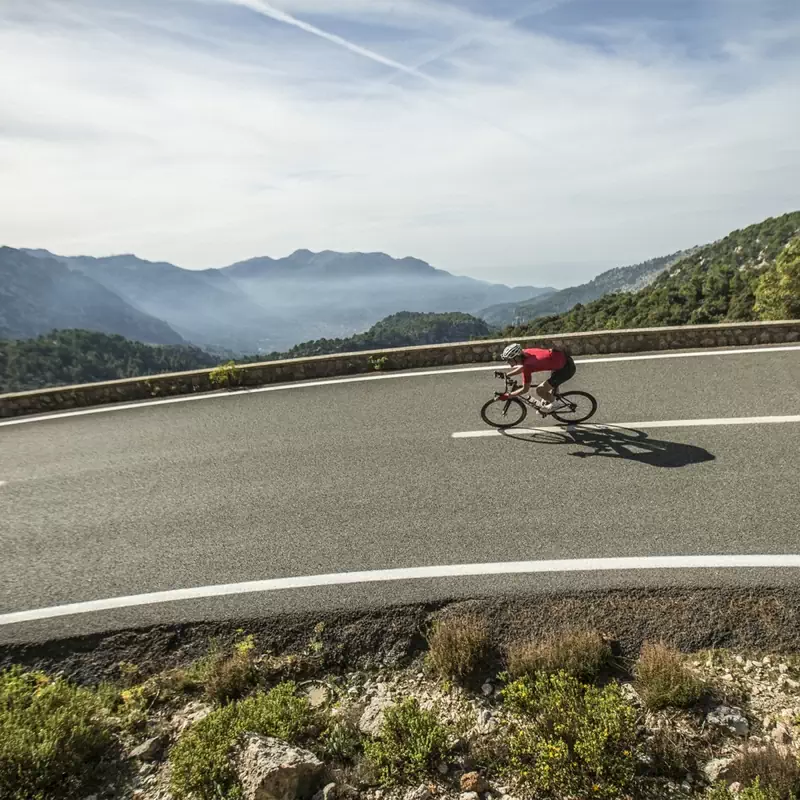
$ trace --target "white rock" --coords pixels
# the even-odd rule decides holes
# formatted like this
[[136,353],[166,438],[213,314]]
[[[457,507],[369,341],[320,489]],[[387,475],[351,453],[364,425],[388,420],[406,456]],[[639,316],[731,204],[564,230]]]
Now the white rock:
[[422,784],[414,789],[410,789],[404,796],[404,800],[429,800],[432,796],[430,791],[426,785]]
[[745,659],[740,655],[736,655],[735,658],[736,663],[741,665],[745,663]]
[[724,728],[736,735],[743,737],[748,735],[750,726],[748,720],[742,713],[740,709],[726,706],[719,706],[708,713],[706,717],[706,721],[709,725],[720,728]]
[[789,745],[792,740],[792,733],[789,727],[784,723],[782,722],[777,724],[771,735],[776,744],[781,745]]
[[444,762],[440,762],[437,766],[437,770],[441,775],[445,775],[447,774],[449,769],[447,764]]
[[322,778],[324,765],[313,753],[293,746],[280,740],[255,734],[243,734],[232,760],[238,778],[242,786],[244,800],[291,800],[312,795]]
[[174,715],[171,721],[172,728],[175,735],[180,735],[191,725],[203,719],[211,712],[212,708],[210,705],[194,700]]
[[494,688],[490,682],[485,682],[481,688],[483,694],[488,697],[493,694]]
[[459,800],[480,800],[480,795],[476,792],[464,792],[459,795]]
[[734,795],[738,795],[741,791],[743,785],[739,782],[732,782],[728,788],[729,792]]
[[733,761],[733,758],[715,758],[706,763],[703,768],[703,771],[709,783],[714,783],[721,777]]
[[788,665],[784,663],[782,663],[778,665],[778,669],[779,673],[784,674],[789,671],[788,670]]
[[363,734],[376,737],[379,733],[385,718],[384,713],[386,708],[392,705],[392,701],[383,695],[377,695],[371,699],[369,703],[363,711],[358,724],[359,729]]

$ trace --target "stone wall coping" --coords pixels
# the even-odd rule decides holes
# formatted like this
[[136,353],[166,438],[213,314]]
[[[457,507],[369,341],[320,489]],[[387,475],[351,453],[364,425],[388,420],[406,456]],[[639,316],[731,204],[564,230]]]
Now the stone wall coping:
[[[610,338],[622,336],[640,336],[664,334],[678,332],[721,332],[725,330],[756,329],[768,330],[789,325],[800,329],[800,320],[737,322],[700,325],[669,326],[648,328],[609,329],[527,337],[523,336],[498,339],[487,339],[382,349],[346,352],[242,364],[235,365],[239,370],[248,371],[266,368],[278,371],[282,368],[344,360],[350,361],[407,352],[422,353],[466,348],[497,347],[516,341],[532,344],[557,341],[567,348],[570,341],[577,342],[592,338]],[[197,370],[149,375],[83,384],[53,386],[32,390],[0,394],[0,402],[60,393],[95,391],[113,387],[135,386],[144,383],[158,383],[209,375],[216,367]]]

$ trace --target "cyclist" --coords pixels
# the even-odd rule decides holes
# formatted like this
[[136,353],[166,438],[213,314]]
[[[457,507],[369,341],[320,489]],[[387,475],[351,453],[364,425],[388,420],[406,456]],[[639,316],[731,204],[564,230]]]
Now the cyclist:
[[564,405],[555,399],[553,390],[573,377],[576,371],[576,366],[571,356],[563,351],[555,349],[522,348],[520,344],[514,342],[504,349],[501,356],[512,368],[507,374],[511,376],[522,374],[524,383],[521,388],[507,394],[511,397],[527,394],[531,387],[531,377],[534,372],[551,371],[550,377],[534,388],[541,401],[536,404],[539,409],[549,413]]

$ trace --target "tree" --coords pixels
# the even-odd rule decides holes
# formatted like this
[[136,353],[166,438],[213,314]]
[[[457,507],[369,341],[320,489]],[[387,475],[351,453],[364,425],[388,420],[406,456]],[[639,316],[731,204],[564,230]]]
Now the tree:
[[762,320],[800,319],[800,237],[796,237],[783,249],[777,258],[774,266],[762,275],[755,292],[755,309]]

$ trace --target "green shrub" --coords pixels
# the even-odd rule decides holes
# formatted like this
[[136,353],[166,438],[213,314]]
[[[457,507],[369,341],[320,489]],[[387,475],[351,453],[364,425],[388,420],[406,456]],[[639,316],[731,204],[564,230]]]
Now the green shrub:
[[274,737],[293,743],[301,742],[315,733],[319,721],[317,715],[306,699],[297,695],[294,683],[282,683],[267,693],[260,692],[246,699],[220,707],[189,728],[170,753],[172,791],[176,798],[191,798],[195,800],[234,800],[241,796],[241,790],[229,761],[229,753],[239,735],[248,732]]
[[336,762],[353,762],[362,750],[362,736],[355,720],[344,718],[332,719],[321,738],[322,752],[326,758]]
[[678,651],[660,643],[644,643],[635,670],[636,688],[643,701],[648,708],[655,710],[671,706],[680,707],[688,707],[695,704],[702,696],[705,690],[703,682],[685,665],[683,657]]
[[234,360],[230,360],[224,364],[219,365],[209,373],[209,381],[214,386],[228,388],[239,385],[241,381],[242,371],[236,367]]
[[371,356],[368,359],[368,363],[371,368],[376,371],[381,371],[387,366],[388,358],[384,356],[381,357]]
[[463,681],[474,676],[489,651],[489,630],[487,622],[482,616],[472,613],[466,613],[446,617],[435,622],[428,638],[429,651],[428,662],[440,677]]
[[448,751],[449,730],[440,724],[434,711],[422,709],[415,698],[406,698],[403,702],[386,710],[385,719],[378,738],[365,743],[364,748],[367,758],[376,770],[383,785],[417,782],[434,771],[436,767],[445,757]]
[[617,798],[629,788],[634,778],[636,725],[635,711],[624,700],[616,683],[600,688],[582,684],[565,672],[554,674],[539,673],[535,678],[526,677],[510,683],[503,691],[504,702],[513,715],[509,745],[508,776],[537,796]]
[[212,653],[198,668],[197,677],[204,686],[206,695],[212,700],[222,703],[241,698],[255,685],[258,676],[254,659],[254,641],[251,635],[235,643],[231,653]]
[[752,785],[744,788],[735,794],[729,791],[727,782],[719,782],[709,789],[705,796],[707,800],[781,800],[781,795],[773,789],[761,786],[760,780],[756,778]]
[[541,672],[554,673],[562,671],[582,680],[592,680],[608,665],[612,656],[611,648],[598,632],[587,630],[578,630],[557,634],[551,634],[538,641],[522,641],[514,642],[508,647],[507,656],[508,671],[512,679]]
[[114,753],[114,735],[106,710],[95,692],[75,686],[62,679],[52,679],[41,672],[26,672],[17,666],[0,673],[0,796],[5,800],[42,800],[86,795],[102,778],[103,765]]

